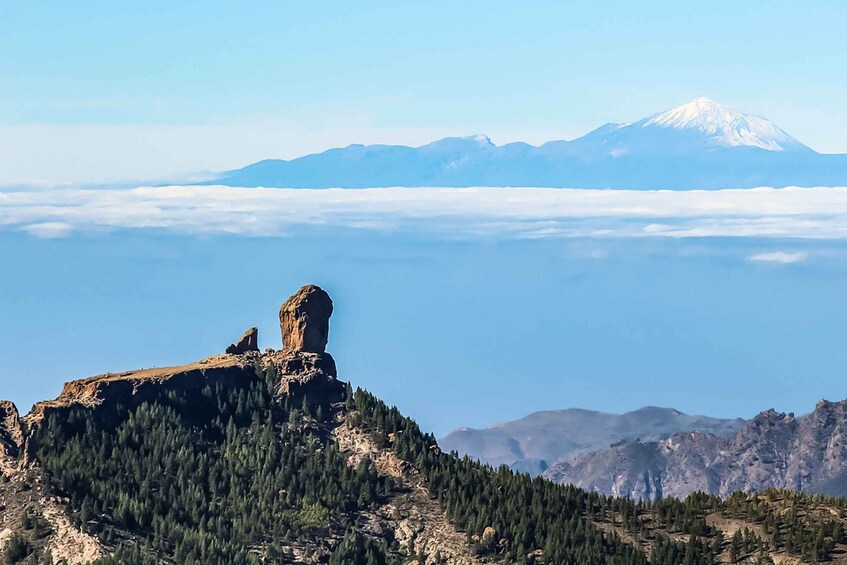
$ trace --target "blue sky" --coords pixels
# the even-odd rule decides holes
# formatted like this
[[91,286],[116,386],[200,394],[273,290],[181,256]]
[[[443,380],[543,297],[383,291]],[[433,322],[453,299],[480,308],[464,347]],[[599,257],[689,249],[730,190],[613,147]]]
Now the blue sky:
[[[820,398],[843,399],[847,308],[847,188],[672,193],[619,191],[403,189],[316,192],[215,187],[114,188],[112,181],[155,179],[230,168],[268,157],[288,157],[355,142],[424,143],[443,136],[488,133],[497,143],[572,138],[607,122],[634,120],[703,95],[767,118],[819,152],[847,152],[847,112],[844,108],[847,6],[842,2],[714,2],[685,5],[669,2],[415,2],[319,3],[147,2],[130,5],[91,2],[0,2],[0,263],[0,394],[27,409],[34,401],[57,395],[63,381],[108,371],[187,362],[221,351],[248,326],[259,325],[261,346],[279,346],[276,310],[304,282],[324,285],[337,301],[330,344],[343,377],[375,392],[441,435],[460,425],[481,426],[540,410],[573,406],[621,412],[651,404],[720,416],[750,416],[767,407],[803,413]],[[74,187],[87,182],[107,183],[94,191]]]
[[798,139],[823,152],[847,152],[845,104],[847,47],[842,37],[847,14],[844,2],[730,2],[721,0],[684,6],[671,2],[365,2],[361,3],[227,2],[66,2],[0,3],[0,172],[0,182],[64,182],[152,177],[234,167],[266,157],[288,157],[355,142],[423,143],[445,135],[490,134],[496,142],[572,138],[609,121],[632,121],[703,95],[731,106],[768,117]]

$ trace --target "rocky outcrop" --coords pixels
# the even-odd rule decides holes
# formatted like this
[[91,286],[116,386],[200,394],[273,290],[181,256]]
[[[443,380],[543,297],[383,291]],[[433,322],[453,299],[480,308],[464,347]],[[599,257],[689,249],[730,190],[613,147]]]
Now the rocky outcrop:
[[232,344],[226,349],[226,353],[229,354],[241,355],[250,352],[258,352],[258,328],[254,327],[248,329],[236,343]]
[[280,397],[288,396],[302,399],[305,396],[310,404],[319,404],[326,405],[342,401],[346,390],[345,384],[338,380],[335,361],[327,352],[322,354],[297,351],[282,351],[272,353],[267,357],[268,363],[276,369],[279,380],[277,392]]
[[[104,419],[121,417],[121,411],[137,406],[143,402],[165,397],[173,392],[194,393],[199,395],[206,385],[248,386],[252,380],[257,378],[255,367],[258,359],[246,359],[242,356],[218,355],[186,365],[106,374],[66,383],[59,397],[54,400],[36,403],[31,412],[23,418],[26,428],[31,432],[52,414],[66,414],[78,407],[83,407],[91,410]],[[29,437],[24,440],[26,458],[31,458],[36,450]]]
[[0,455],[16,456],[24,440],[24,436],[18,411],[15,405],[9,401],[0,401]]
[[551,466],[544,474],[548,479],[606,493],[649,499],[665,496],[683,497],[697,490],[725,496],[737,490],[758,491],[771,487],[842,496],[847,495],[847,400],[839,402],[820,401],[812,413],[799,418],[772,410],[762,412],[732,436],[723,438],[710,434],[678,434],[668,439],[655,442],[633,442],[588,454]]
[[283,346],[284,351],[302,351],[316,353],[325,353],[329,332],[329,320],[333,311],[333,304],[331,299],[325,291],[316,285],[307,285],[300,288],[298,292],[286,300],[280,309],[279,314]]
[[278,392],[281,396],[290,395],[301,397],[305,395],[310,403],[329,404],[343,400],[345,385],[337,379],[336,364],[331,355],[325,351],[329,335],[329,321],[333,308],[332,300],[325,291],[314,285],[306,285],[284,302],[280,310],[280,323],[283,345],[282,351],[269,353],[265,358],[267,363],[275,368],[279,376],[279,385]]
[[34,431],[49,415],[67,413],[78,406],[95,411],[101,418],[120,418],[120,412],[147,401],[163,398],[174,392],[199,394],[207,386],[246,387],[257,378],[257,368],[274,368],[279,376],[279,395],[307,396],[310,403],[333,403],[343,399],[346,385],[338,380],[335,360],[325,351],[333,303],[326,292],[314,285],[306,285],[286,301],[280,310],[284,351],[268,351],[262,355],[258,354],[257,329],[251,328],[222,355],[213,356],[187,365],[106,374],[67,383],[57,399],[38,403],[21,423],[12,403],[0,403],[0,448],[10,451],[23,448],[26,461],[34,457],[35,447],[23,432],[23,427]]

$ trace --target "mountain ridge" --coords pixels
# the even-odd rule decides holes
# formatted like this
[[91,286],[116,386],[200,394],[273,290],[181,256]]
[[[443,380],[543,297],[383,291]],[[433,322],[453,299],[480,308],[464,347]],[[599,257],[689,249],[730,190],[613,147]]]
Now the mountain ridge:
[[496,423],[484,429],[458,428],[438,441],[445,450],[457,452],[496,466],[503,464],[534,475],[543,473],[549,465],[576,455],[604,449],[615,443],[665,438],[682,431],[708,431],[723,435],[732,434],[746,422],[742,419],[724,419],[698,415],[689,415],[672,408],[648,406],[621,414],[575,408],[534,412],[518,420]]
[[721,437],[711,434],[681,433],[660,441],[633,442],[578,456],[551,466],[543,475],[549,479],[611,494],[632,497],[636,499],[662,496],[684,497],[696,491],[723,496],[735,491],[759,491],[771,488],[783,488],[824,495],[843,494],[847,484],[847,400],[835,402],[821,400],[810,413],[798,417],[771,409],[761,412],[732,435]]
[[652,189],[706,189],[798,186],[802,187],[847,185],[847,155],[819,154],[764,118],[738,111],[705,98],[698,98],[688,103],[629,123],[604,125],[574,140],[553,140],[536,146],[521,142],[496,145],[485,134],[445,138],[416,147],[383,144],[371,145],[354,144],[289,160],[265,159],[236,170],[227,171],[201,184],[252,187],[311,188],[355,188],[405,186],[467,187],[472,186],[518,186],[579,188]]

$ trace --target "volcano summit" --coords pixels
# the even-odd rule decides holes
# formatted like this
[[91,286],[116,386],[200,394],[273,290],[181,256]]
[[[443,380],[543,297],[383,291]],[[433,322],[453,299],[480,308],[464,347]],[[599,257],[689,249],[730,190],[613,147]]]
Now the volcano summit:
[[419,147],[391,145],[352,145],[290,160],[268,159],[222,174],[206,183],[241,187],[352,188],[403,186],[463,187],[472,186],[521,186],[578,188],[651,189],[706,189],[801,186],[842,186],[847,184],[847,155],[818,154],[765,118],[741,112],[701,96],[691,102],[630,123],[605,125],[575,140],[551,141],[538,146],[515,142],[497,147],[486,135],[447,138]]

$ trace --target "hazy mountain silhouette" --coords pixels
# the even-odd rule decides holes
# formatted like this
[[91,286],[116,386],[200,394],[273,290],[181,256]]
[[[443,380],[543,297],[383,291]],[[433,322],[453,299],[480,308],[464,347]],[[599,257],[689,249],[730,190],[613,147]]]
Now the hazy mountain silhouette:
[[551,141],[539,146],[515,142],[497,147],[486,135],[442,139],[419,147],[392,145],[352,145],[290,160],[265,160],[225,173],[205,183],[248,187],[353,188],[397,186],[528,186],[637,189],[704,189],[799,186],[803,187],[847,185],[847,155],[818,154],[766,119],[734,110],[702,97],[689,103],[629,124],[608,124],[572,141]]

